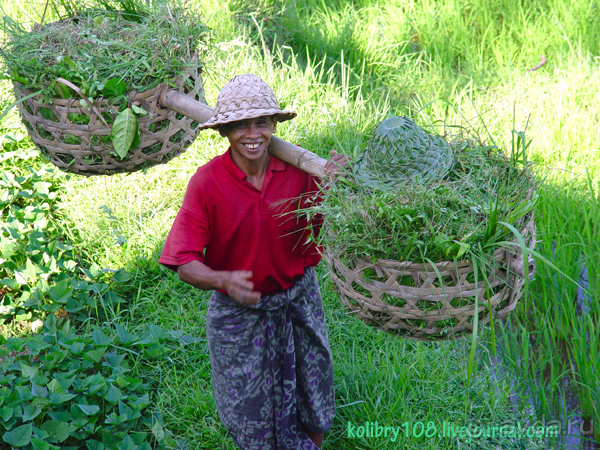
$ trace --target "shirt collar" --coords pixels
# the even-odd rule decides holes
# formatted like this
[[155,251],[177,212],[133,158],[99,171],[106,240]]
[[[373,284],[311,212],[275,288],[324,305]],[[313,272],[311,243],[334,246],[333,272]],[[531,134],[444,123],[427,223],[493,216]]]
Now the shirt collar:
[[[239,180],[242,181],[247,176],[235,163],[231,155],[231,147],[229,147],[226,153],[222,155],[221,159],[226,169]],[[269,166],[267,170],[268,172],[283,171],[285,168],[285,163],[279,159],[274,156],[270,154],[269,157]]]

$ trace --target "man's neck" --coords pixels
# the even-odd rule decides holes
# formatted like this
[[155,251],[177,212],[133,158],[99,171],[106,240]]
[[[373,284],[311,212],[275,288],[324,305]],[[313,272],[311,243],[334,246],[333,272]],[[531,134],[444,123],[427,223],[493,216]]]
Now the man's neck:
[[269,166],[269,153],[266,153],[257,160],[249,160],[238,157],[235,152],[231,152],[231,157],[236,165],[246,176],[247,181],[259,190],[262,190],[263,183]]

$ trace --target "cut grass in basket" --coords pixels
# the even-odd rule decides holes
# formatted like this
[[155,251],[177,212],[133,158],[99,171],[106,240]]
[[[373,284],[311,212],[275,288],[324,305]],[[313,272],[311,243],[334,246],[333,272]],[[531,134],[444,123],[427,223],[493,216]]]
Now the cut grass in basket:
[[[208,30],[202,19],[198,7],[180,7],[175,4],[169,5],[165,2],[157,2],[151,7],[135,2],[99,2],[80,3],[76,9],[71,5],[59,16],[60,20],[40,25],[36,24],[29,30],[6,15],[3,19],[4,42],[2,46],[6,75],[26,88],[42,92],[45,96],[67,98],[80,96],[73,89],[58,82],[58,78],[66,79],[78,87],[84,95],[91,99],[99,96],[108,97],[120,97],[124,86],[126,92],[131,90],[144,91],[170,80],[187,69],[191,63],[190,57],[201,44],[207,44]],[[198,61],[196,66],[202,69],[202,62]],[[118,10],[123,5],[127,11]]]
[[438,340],[472,332],[476,335],[479,324],[489,323],[497,313],[502,317],[514,308],[521,295],[521,288],[530,274],[528,263],[536,237],[532,216],[537,197],[537,183],[526,157],[528,144],[522,132],[516,132],[509,159],[494,145],[485,145],[466,131],[443,144],[447,153],[442,160],[436,159],[436,144],[441,138],[423,132],[412,120],[390,117],[377,126],[366,148],[353,167],[347,167],[336,182],[323,190],[323,202],[303,212],[324,214],[326,222],[318,240],[327,248],[327,261],[343,302],[358,317],[386,331],[394,330],[407,337],[422,340]]
[[311,209],[326,215],[325,228],[320,238],[324,244],[347,261],[357,257],[366,257],[420,262],[464,259],[478,252],[478,245],[488,248],[510,236],[510,231],[498,225],[503,220],[520,230],[527,220],[535,204],[535,180],[529,167],[523,168],[504,156],[495,146],[486,146],[465,141],[454,145],[455,166],[448,177],[427,184],[413,183],[410,179],[392,191],[365,187],[349,169],[325,192],[323,203]]
[[85,175],[138,170],[157,163],[166,162],[183,151],[196,136],[198,124],[168,109],[161,109],[158,100],[163,86],[168,85],[193,98],[205,101],[200,76],[203,67],[202,58],[209,34],[198,8],[160,2],[154,3],[150,6],[132,1],[112,2],[99,1],[76,6],[69,2],[63,4],[63,12],[55,13],[60,20],[44,24],[35,24],[30,30],[6,15],[3,20],[4,41],[1,48],[5,64],[5,77],[13,81],[18,99],[8,109],[18,104],[23,119],[32,138],[42,153],[62,169]]

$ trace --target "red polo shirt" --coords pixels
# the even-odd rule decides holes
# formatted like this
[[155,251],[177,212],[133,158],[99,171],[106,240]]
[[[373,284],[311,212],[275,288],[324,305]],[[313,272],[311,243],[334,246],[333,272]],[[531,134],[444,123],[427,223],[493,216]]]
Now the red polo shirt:
[[246,180],[246,175],[235,164],[229,150],[198,169],[189,181],[183,202],[166,241],[159,263],[175,271],[177,267],[193,260],[198,260],[214,270],[252,270],[254,289],[264,295],[279,292],[288,288],[302,276],[306,267],[317,265],[321,258],[321,249],[311,241],[309,227],[319,230],[320,223],[309,224],[305,217],[293,213],[298,209],[305,207],[316,198],[319,189],[315,177],[280,160],[271,155],[262,190],[258,190]]

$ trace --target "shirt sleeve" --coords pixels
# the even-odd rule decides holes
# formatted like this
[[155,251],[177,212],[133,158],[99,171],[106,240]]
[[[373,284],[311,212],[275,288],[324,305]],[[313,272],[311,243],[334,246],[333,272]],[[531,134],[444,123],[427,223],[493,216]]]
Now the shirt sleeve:
[[186,192],[182,206],[177,215],[167,238],[162,252],[158,262],[171,270],[176,271],[178,267],[194,260],[204,263],[204,250],[209,241],[210,235],[210,229],[207,209],[201,192],[196,191],[192,183],[190,183]]

